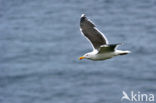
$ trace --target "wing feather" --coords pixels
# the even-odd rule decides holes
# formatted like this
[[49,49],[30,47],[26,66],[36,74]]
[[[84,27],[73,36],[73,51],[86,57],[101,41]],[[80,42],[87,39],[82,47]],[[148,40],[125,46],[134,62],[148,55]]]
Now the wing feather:
[[108,43],[108,42],[106,38],[103,34],[103,33],[100,32],[92,22],[93,21],[91,21],[88,19],[87,18],[84,14],[81,16],[80,23],[80,29],[81,31],[84,35],[85,36],[87,37],[92,44],[92,45],[94,48],[95,49],[99,49],[101,45],[109,44]]
[[122,45],[119,43],[117,44],[111,44],[103,45],[99,48],[98,53],[103,53],[106,52],[104,53],[109,52],[114,52],[118,45]]

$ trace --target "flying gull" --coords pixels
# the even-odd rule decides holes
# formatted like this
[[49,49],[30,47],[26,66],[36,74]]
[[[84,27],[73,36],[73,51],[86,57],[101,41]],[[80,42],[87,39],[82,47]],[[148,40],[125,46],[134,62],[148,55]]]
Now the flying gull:
[[119,44],[109,44],[107,39],[104,35],[104,34],[99,31],[93,23],[93,22],[86,17],[85,14],[82,14],[80,20],[80,30],[83,35],[89,40],[93,48],[93,51],[88,53],[87,53],[78,59],[80,59],[80,60],[84,59],[97,60],[104,60],[109,59],[115,56],[121,55],[125,55],[129,53],[130,53],[130,51],[126,51],[118,50],[116,49],[118,45],[121,45]]

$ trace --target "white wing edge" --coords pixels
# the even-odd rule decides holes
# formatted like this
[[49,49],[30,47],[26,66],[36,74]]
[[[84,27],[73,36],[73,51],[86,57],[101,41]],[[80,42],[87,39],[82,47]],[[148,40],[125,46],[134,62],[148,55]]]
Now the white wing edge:
[[96,29],[104,38],[106,42],[107,45],[109,43],[108,40],[104,34],[99,30],[95,27],[93,28]]
[[94,52],[96,50],[91,42],[83,33],[81,28],[80,27],[80,31],[83,36],[88,40],[91,45],[93,49]]

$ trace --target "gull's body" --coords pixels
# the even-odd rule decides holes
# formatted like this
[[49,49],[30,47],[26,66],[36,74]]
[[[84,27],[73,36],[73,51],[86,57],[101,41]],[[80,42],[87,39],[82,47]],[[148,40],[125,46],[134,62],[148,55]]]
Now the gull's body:
[[[95,60],[104,60],[109,59],[115,56],[128,54],[130,52],[128,51],[114,50],[116,51],[112,51],[104,53],[98,53],[98,51],[93,51],[89,53],[86,54],[86,56],[89,55],[89,58],[85,57],[86,59]],[[84,56],[83,55],[83,57],[84,57]]]
[[85,54],[84,56],[80,57],[80,59],[84,59],[85,57],[85,59],[96,60],[104,60],[109,59],[115,56],[122,55],[124,55],[130,53],[130,51],[126,51],[118,50],[116,49],[118,45],[121,45],[119,44],[108,44],[108,40],[107,39],[104,35],[104,34],[100,32],[92,22],[88,19],[87,18],[83,13],[80,20],[80,30],[85,37],[91,42],[93,49],[93,51]]

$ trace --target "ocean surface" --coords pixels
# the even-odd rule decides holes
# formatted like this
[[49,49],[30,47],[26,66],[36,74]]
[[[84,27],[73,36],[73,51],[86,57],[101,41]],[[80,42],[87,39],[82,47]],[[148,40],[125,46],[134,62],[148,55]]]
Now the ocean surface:
[[[156,0],[0,0],[0,103],[129,103],[128,100],[121,101],[121,97],[123,96],[122,91],[125,91],[129,96],[132,90],[133,91],[138,94],[138,93],[154,94],[156,99]],[[124,43],[118,48],[124,50],[129,50],[133,53],[127,55],[115,57],[111,59],[103,61],[78,60],[79,57],[92,50],[92,48],[88,41],[82,36],[79,30],[79,24],[81,13],[85,13],[88,18],[92,20],[100,31],[103,32],[108,39],[110,43]],[[155,103],[146,101],[146,103]]]

